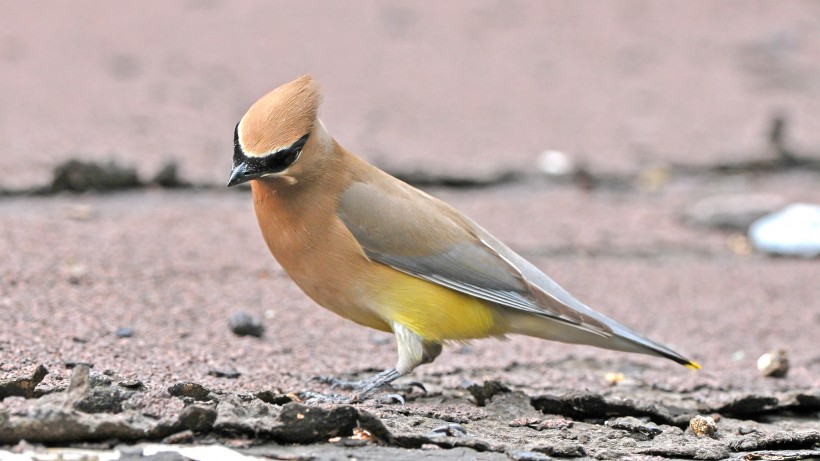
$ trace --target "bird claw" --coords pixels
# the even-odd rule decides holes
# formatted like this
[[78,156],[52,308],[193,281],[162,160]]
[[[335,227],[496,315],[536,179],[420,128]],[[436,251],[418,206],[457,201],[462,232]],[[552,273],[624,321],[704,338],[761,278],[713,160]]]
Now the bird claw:
[[399,394],[391,393],[392,394],[387,394],[379,397],[378,400],[379,403],[388,404],[397,403],[403,406],[406,403],[404,397]]
[[416,381],[410,381],[412,382],[405,383],[404,386],[410,390],[411,392],[414,387],[420,389],[423,394],[427,394],[428,392],[426,388],[423,384],[423,383]]

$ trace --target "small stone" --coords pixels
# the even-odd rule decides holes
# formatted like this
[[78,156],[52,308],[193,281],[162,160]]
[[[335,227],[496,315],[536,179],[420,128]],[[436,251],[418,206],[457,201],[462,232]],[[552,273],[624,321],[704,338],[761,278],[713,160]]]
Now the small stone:
[[576,166],[572,160],[566,153],[555,150],[548,150],[541,153],[538,158],[537,164],[540,171],[545,174],[551,176],[565,177],[575,172]]
[[221,378],[235,379],[240,377],[242,374],[234,369],[212,369],[207,372],[208,375]]
[[764,354],[757,360],[757,369],[765,376],[779,378],[787,375],[789,368],[789,362],[787,354],[785,350],[781,349],[776,351]]
[[690,420],[689,427],[697,437],[706,436],[713,438],[715,437],[717,430],[717,425],[712,417],[706,416],[698,415]]
[[467,344],[464,344],[460,346],[458,350],[456,350],[456,353],[464,355],[472,354],[474,350],[475,349],[471,346]]
[[374,439],[372,435],[369,431],[357,427],[353,429],[353,434],[350,438],[354,440],[369,441],[373,441]]
[[741,234],[733,234],[728,236],[726,240],[726,244],[730,251],[734,254],[740,256],[746,256],[750,255],[754,252],[754,248],[749,240],[745,235]]
[[731,356],[731,360],[734,362],[738,362],[743,360],[746,356],[745,351],[741,350],[736,350],[738,351],[733,352]]
[[295,401],[292,394],[284,394],[280,392],[268,390],[264,390],[266,391],[261,391],[254,394],[253,395],[264,402],[275,405],[283,405],[290,402]]
[[86,267],[80,264],[74,263],[70,263],[65,265],[63,269],[66,276],[67,281],[73,285],[77,285],[81,283],[84,279],[87,273]]
[[754,222],[748,230],[749,239],[757,250],[771,254],[809,258],[820,256],[820,205],[798,203],[790,205],[782,210],[765,216]]
[[118,327],[116,331],[115,332],[115,336],[119,337],[120,338],[129,338],[133,336],[135,332],[133,328],[129,327]]
[[625,377],[624,373],[616,372],[607,372],[604,379],[609,385],[614,386],[618,384],[623,381],[624,381]]
[[210,399],[209,397],[210,391],[200,384],[191,382],[178,382],[168,388],[168,392],[173,396],[180,397],[188,397],[200,401],[206,401]]
[[256,318],[242,311],[232,314],[228,319],[230,328],[233,333],[239,336],[248,336],[259,337],[263,336],[265,329],[264,325]]
[[146,389],[146,387],[142,381],[134,379],[136,380],[129,380],[121,381],[117,383],[118,386],[126,389],[133,390],[141,391]]

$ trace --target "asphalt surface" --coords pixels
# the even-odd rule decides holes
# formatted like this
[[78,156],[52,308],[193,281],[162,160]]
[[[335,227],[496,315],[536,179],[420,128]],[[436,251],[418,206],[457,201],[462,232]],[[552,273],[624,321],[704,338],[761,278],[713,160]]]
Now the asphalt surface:
[[[269,255],[257,228],[248,189],[225,191],[234,125],[255,98],[302,73],[312,73],[324,88],[323,121],[344,146],[391,172],[418,182],[484,226],[592,307],[697,360],[705,369],[695,373],[664,360],[515,337],[450,345],[437,361],[401,381],[422,381],[433,396],[409,398],[404,417],[426,417],[425,430],[446,413],[473,415],[481,411],[466,396],[465,386],[492,378],[531,397],[584,390],[602,395],[715,408],[740,396],[820,392],[820,290],[818,261],[773,257],[751,252],[742,232],[694,225],[684,217],[702,199],[730,194],[746,198],[763,192],[783,203],[819,201],[820,175],[815,168],[742,168],[787,152],[813,165],[820,157],[820,8],[813,2],[707,3],[479,2],[418,5],[410,2],[298,3],[187,1],[172,3],[33,2],[3,4],[0,25],[0,380],[29,376],[39,364],[49,369],[37,395],[65,390],[77,362],[117,381],[140,380],[146,389],[137,407],[157,417],[177,415],[182,405],[165,390],[174,383],[190,380],[218,393],[329,391],[311,378],[318,375],[360,376],[394,365],[396,347],[390,335],[364,329],[321,309],[304,296]],[[69,160],[115,162],[147,180],[169,162],[175,162],[183,187],[142,186],[124,191],[32,195],[26,192],[52,184],[55,169]],[[558,150],[586,172],[559,180],[539,172],[539,158],[544,150]],[[755,365],[760,354],[785,349],[792,365],[784,378],[763,378]],[[238,337],[229,330],[228,317],[241,310],[262,321],[263,337]],[[765,422],[760,431],[819,429],[811,413]],[[367,404],[393,431],[411,431],[401,413]],[[527,442],[497,441],[487,432],[482,437],[507,456]],[[0,401],[0,411],[24,414],[25,402],[13,396]],[[778,115],[785,121],[782,142],[772,142],[770,131]],[[608,372],[623,373],[624,384],[613,386]],[[734,175],[717,172],[725,164],[741,166]],[[470,417],[476,434],[491,430]],[[133,329],[131,337],[116,336],[120,327]],[[238,372],[237,378],[218,377],[216,372]],[[315,446],[324,457],[342,456]]]

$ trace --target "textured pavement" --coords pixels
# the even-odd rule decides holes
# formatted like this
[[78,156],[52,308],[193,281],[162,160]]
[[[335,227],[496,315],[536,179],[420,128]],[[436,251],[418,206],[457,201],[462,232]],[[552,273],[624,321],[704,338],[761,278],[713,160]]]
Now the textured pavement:
[[[785,148],[811,162],[820,158],[820,8],[813,2],[708,3],[489,2],[447,3],[226,2],[201,0],[174,2],[0,3],[0,46],[0,381],[31,375],[39,364],[50,371],[37,388],[41,394],[65,390],[76,362],[118,381],[141,380],[146,390],[136,406],[144,414],[173,418],[183,405],[165,389],[181,380],[198,383],[217,393],[327,391],[310,379],[317,375],[361,376],[395,363],[393,338],[343,320],[308,301],[267,252],[257,228],[248,189],[226,190],[234,123],[257,97],[300,74],[312,72],[325,90],[321,118],[342,145],[395,174],[432,181],[424,189],[455,206],[530,260],[587,304],[698,361],[705,369],[695,373],[664,360],[517,337],[451,345],[434,364],[422,366],[409,379],[425,383],[431,397],[413,396],[402,410],[364,404],[397,433],[428,430],[451,414],[464,415],[466,428],[501,458],[527,446],[526,438],[492,439],[496,426],[486,425],[465,387],[491,378],[531,397],[585,390],[605,396],[712,410],[743,396],[781,396],[799,391],[820,400],[820,290],[818,261],[771,257],[750,252],[741,232],[692,225],[683,218],[702,199],[730,194],[746,198],[763,192],[785,203],[820,200],[818,169],[777,169],[720,175],[713,166],[776,158],[769,134],[775,116],[783,116]],[[71,159],[132,166],[145,182],[169,161],[176,162],[180,178],[197,186],[172,189],[149,186],[121,192],[31,195],[23,192],[51,184],[55,168]],[[810,405],[796,415],[751,415],[762,432],[820,430]],[[560,182],[537,172],[543,150],[559,150],[587,172]],[[786,378],[762,378],[754,364],[762,353],[784,348],[792,365]],[[242,310],[260,319],[266,328],[263,338],[237,337],[228,328],[228,316]],[[509,181],[481,188],[446,187],[435,178],[484,180],[513,173]],[[0,414],[26,414],[30,401],[11,396],[0,402]],[[519,404],[500,403],[487,420],[522,417]],[[297,455],[342,456],[317,445]],[[484,446],[463,444],[457,455],[468,459]],[[607,459],[615,454],[592,442],[585,449]],[[623,373],[624,383],[612,387],[607,372]],[[120,326],[134,329],[131,338],[114,335]],[[215,371],[240,373],[235,379],[214,376]]]
[[231,2],[208,0],[145,3],[139,0],[114,4],[94,1],[4,3],[0,23],[0,188],[18,188],[47,180],[50,169],[69,158],[115,159],[150,175],[170,159],[178,159],[188,180],[221,184],[228,167],[232,128],[247,108],[269,90],[304,73],[312,73],[326,91],[321,117],[341,142],[381,165],[400,171],[429,170],[461,176],[485,176],[500,169],[527,170],[543,150],[562,150],[598,171],[631,171],[638,167],[668,163],[703,164],[764,154],[763,140],[776,113],[787,116],[792,145],[820,157],[820,14],[820,6],[811,1],[757,2],[753,5],[679,1],[656,4],[649,2],[445,2],[423,5],[412,2]]

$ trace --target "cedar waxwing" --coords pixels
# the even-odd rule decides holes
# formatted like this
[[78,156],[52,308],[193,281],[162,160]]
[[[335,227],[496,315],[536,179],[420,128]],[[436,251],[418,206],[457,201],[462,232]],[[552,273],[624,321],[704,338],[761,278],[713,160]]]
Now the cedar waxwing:
[[584,305],[537,268],[464,215],[443,202],[391,176],[344,149],[331,136],[316,115],[320,100],[319,90],[310,76],[303,76],[268,93],[252,106],[235,127],[233,164],[228,186],[251,181],[255,211],[267,247],[296,284],[319,305],[362,325],[395,334],[399,357],[395,367],[355,384],[362,397],[439,356],[444,343],[517,333],[545,339],[664,357],[695,369],[700,366],[665,346],[648,339]]

